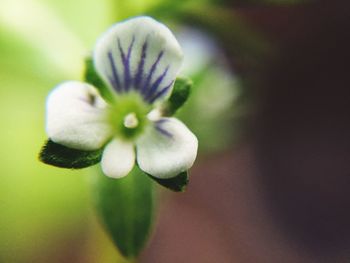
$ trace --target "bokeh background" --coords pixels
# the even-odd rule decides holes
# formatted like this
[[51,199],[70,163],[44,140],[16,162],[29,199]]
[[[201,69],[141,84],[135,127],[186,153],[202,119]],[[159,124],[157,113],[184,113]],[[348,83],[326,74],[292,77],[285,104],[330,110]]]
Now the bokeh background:
[[191,77],[195,83],[192,96],[178,116],[198,135],[200,143],[199,159],[192,171],[190,184],[186,193],[177,194],[159,189],[161,196],[157,224],[151,239],[138,261],[157,263],[187,262],[272,263],[350,263],[350,121],[349,62],[350,56],[350,6],[346,1],[248,0],[244,1],[194,0],[173,1],[159,0],[93,0],[89,1],[27,0],[0,0],[0,147],[0,262],[9,263],[73,262],[92,263],[126,262],[119,254],[98,223],[91,200],[88,170],[71,171],[47,166],[38,162],[37,155],[46,137],[44,129],[46,96],[53,87],[64,80],[82,78],[84,58],[91,52],[97,37],[113,23],[131,16],[146,14],[165,22],[175,33],[185,52],[186,59],[181,74]]

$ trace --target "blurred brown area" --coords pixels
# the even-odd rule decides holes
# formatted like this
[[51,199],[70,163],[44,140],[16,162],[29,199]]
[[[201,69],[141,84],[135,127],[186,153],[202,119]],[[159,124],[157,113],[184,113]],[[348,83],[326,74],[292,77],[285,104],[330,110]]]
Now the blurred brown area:
[[272,7],[240,8],[239,12],[244,19],[267,37],[275,48],[276,52],[262,63],[252,88],[256,101],[250,124],[246,139],[229,152],[199,162],[192,172],[191,183],[185,194],[168,194],[168,199],[162,206],[157,229],[151,243],[142,256],[141,262],[164,263],[187,262],[191,263],[222,262],[247,263],[317,263],[350,262],[350,87],[349,83],[350,39],[350,4],[346,1],[319,1],[313,3],[289,7]]

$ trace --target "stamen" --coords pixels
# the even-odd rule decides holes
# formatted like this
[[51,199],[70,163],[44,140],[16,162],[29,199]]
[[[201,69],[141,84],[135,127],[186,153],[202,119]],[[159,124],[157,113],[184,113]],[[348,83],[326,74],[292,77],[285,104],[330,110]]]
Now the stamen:
[[95,94],[89,93],[88,93],[87,97],[88,97],[87,99],[89,104],[93,106],[95,106],[96,101],[96,97]]
[[128,114],[124,117],[124,121],[123,123],[126,128],[136,128],[138,126],[139,122],[135,113],[133,112]]
[[153,109],[152,111],[147,114],[148,119],[152,121],[156,121],[160,119],[162,114],[160,110],[158,109]]

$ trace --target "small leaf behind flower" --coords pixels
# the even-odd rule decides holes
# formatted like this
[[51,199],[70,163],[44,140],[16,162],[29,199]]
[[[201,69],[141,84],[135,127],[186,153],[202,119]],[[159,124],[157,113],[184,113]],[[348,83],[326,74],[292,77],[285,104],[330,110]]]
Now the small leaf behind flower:
[[189,181],[188,171],[185,171],[176,176],[172,178],[166,179],[162,179],[154,177],[148,174],[148,176],[158,183],[159,184],[173,191],[178,192],[184,192]]
[[112,94],[104,82],[99,76],[96,72],[94,67],[93,62],[91,57],[87,57],[85,60],[85,67],[84,78],[87,83],[89,83],[99,90],[99,91],[101,95],[105,100],[109,102],[113,102],[114,99]]
[[178,77],[175,82],[173,90],[170,97],[166,103],[164,105],[163,109],[164,115],[169,116],[171,116],[175,114],[178,109],[182,107],[189,97],[191,92],[191,88],[193,84],[191,80],[187,78],[182,77]]
[[65,168],[69,168],[76,169],[88,167],[94,165],[99,162],[100,162],[102,153],[102,149],[94,151],[83,151],[69,148],[62,145],[56,143],[49,139],[42,148],[39,155],[39,159],[44,163],[58,167]]
[[153,218],[154,203],[153,184],[151,180],[135,165],[134,169],[124,178],[114,179],[108,177],[99,172],[93,181],[93,192],[97,210],[107,231],[110,235],[113,241],[123,255],[128,258],[135,258],[140,253],[149,237],[150,231],[152,226]]

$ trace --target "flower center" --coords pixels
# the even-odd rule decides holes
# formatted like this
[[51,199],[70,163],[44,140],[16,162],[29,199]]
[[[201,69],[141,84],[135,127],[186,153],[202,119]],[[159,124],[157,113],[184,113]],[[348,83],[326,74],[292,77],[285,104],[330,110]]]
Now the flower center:
[[147,115],[151,110],[153,108],[149,105],[144,103],[142,99],[138,94],[131,94],[124,94],[117,99],[113,105],[111,105],[108,116],[109,122],[114,131],[115,136],[122,139],[127,140],[133,140],[137,137],[142,134],[145,128],[149,123]]
[[136,128],[138,126],[139,122],[137,117],[135,113],[133,112],[128,114],[124,117],[124,121],[123,123],[126,128]]

